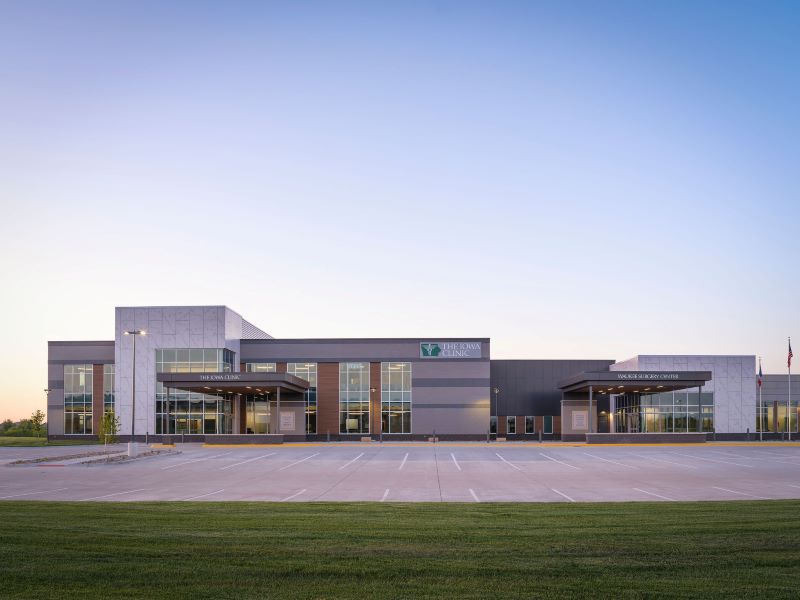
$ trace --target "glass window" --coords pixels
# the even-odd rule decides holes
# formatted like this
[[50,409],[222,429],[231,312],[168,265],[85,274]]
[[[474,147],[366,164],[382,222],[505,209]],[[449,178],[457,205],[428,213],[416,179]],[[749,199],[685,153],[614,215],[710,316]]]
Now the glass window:
[[115,397],[114,388],[115,368],[115,364],[105,364],[103,367],[103,383],[104,405],[104,412],[110,412],[115,413]]
[[64,365],[64,434],[92,434],[93,364],[81,364],[77,365]]
[[[229,394],[220,395],[191,393],[182,390],[170,389],[168,397],[163,383],[156,381],[156,433],[192,433],[196,434],[209,433],[232,433],[233,419],[233,395]],[[218,372],[231,371],[235,354],[227,349],[209,349],[164,349],[156,350],[156,373],[172,372]]]
[[370,432],[370,405],[369,401],[370,389],[369,362],[344,362],[339,364],[339,387],[340,433],[348,433],[365,434]]
[[381,422],[382,432],[386,434],[402,433],[411,434],[412,391],[411,384],[412,379],[411,372],[412,366],[410,362],[381,362]]
[[287,363],[287,373],[302,378],[309,382],[310,388],[305,392],[306,408],[306,434],[315,434],[317,431],[316,423],[317,405],[317,363]]
[[533,416],[525,416],[525,434],[535,434],[535,421]]
[[507,426],[506,430],[507,434],[516,434],[516,416],[506,416]]
[[490,434],[497,434],[497,416],[490,416]]
[[[276,363],[258,362],[249,362],[245,364],[245,371],[248,372],[262,373],[271,372],[276,372]],[[288,372],[288,366],[287,369]]]

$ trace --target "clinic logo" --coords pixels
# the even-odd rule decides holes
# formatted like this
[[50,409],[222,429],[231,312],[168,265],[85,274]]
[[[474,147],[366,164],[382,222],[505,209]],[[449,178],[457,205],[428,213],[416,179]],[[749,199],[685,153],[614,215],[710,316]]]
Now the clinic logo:
[[438,357],[441,352],[441,346],[437,343],[420,343],[421,353],[421,357]]

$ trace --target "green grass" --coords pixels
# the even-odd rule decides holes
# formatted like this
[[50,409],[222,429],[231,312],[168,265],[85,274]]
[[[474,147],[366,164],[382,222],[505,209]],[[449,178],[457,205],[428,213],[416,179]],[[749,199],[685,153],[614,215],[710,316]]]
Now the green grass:
[[6,598],[68,599],[73,598],[211,598],[584,598],[798,598],[800,586],[800,501],[748,502],[560,504],[447,504],[95,503],[0,502],[0,596]]
[[53,446],[87,445],[98,444],[98,441],[76,440],[60,440],[47,442],[46,437],[37,438],[33,437],[0,436],[0,447],[30,447]]

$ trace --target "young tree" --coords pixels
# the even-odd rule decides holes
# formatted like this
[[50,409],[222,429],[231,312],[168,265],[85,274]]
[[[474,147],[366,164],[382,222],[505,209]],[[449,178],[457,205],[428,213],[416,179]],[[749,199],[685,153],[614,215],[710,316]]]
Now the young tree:
[[109,410],[104,413],[98,425],[98,438],[104,442],[105,447],[110,443],[116,443],[116,434],[118,433],[120,426],[119,418],[115,416],[113,411]]
[[45,415],[42,411],[37,409],[31,416],[30,421],[32,428],[35,433],[37,438],[39,438],[45,419]]

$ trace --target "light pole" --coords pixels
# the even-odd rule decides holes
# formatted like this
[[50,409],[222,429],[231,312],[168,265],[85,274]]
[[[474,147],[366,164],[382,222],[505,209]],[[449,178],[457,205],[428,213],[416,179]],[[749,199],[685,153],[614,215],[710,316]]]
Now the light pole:
[[135,435],[135,369],[136,347],[136,338],[141,335],[146,335],[146,330],[131,330],[129,331],[124,331],[124,335],[129,336],[133,336],[132,381],[132,411],[131,434],[131,439],[128,444],[128,456],[133,458],[136,454]]
[[49,409],[48,411],[49,405],[49,393],[54,390],[47,388],[43,390],[46,396],[46,412],[45,410],[46,416],[46,437],[49,442]]

